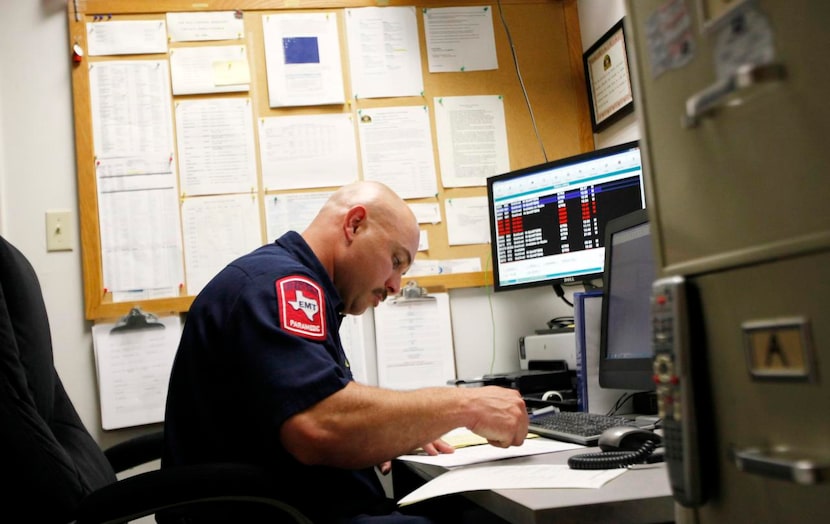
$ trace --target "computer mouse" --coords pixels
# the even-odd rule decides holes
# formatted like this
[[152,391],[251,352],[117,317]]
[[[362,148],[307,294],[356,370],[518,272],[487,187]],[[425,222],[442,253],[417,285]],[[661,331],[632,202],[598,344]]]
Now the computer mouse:
[[659,445],[662,439],[652,431],[647,430],[631,426],[617,426],[605,430],[600,436],[598,443],[599,448],[603,451],[632,451],[640,449],[644,442],[648,440],[654,441]]

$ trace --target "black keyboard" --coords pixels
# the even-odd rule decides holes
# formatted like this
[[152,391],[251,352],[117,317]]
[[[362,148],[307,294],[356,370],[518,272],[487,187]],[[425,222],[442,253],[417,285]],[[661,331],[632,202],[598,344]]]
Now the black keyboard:
[[621,416],[614,416],[581,412],[553,412],[530,418],[529,424],[529,432],[548,438],[590,446],[596,446],[600,435],[606,429],[617,426],[638,426],[632,419]]

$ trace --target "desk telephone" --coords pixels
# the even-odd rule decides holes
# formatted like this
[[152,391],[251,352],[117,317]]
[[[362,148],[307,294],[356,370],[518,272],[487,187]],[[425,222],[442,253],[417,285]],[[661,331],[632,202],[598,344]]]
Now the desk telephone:
[[576,455],[569,458],[568,465],[573,469],[610,469],[626,467],[634,464],[662,462],[662,453],[654,453],[662,444],[662,437],[653,431],[631,426],[619,426],[607,429],[601,435],[598,442],[601,452]]

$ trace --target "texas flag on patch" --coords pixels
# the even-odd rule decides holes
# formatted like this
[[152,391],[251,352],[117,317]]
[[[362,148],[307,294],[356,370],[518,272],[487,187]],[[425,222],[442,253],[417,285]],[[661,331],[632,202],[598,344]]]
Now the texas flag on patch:
[[321,288],[314,282],[303,276],[289,276],[276,281],[276,288],[278,304],[278,311],[283,329],[307,338],[318,340],[326,340],[325,314],[324,309],[325,302]]

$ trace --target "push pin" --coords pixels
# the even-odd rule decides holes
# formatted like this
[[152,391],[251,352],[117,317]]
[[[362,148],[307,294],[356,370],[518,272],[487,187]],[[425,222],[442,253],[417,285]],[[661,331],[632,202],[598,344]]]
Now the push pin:
[[72,56],[74,64],[75,63],[79,63],[82,61],[84,52],[80,45],[76,43],[73,46]]

